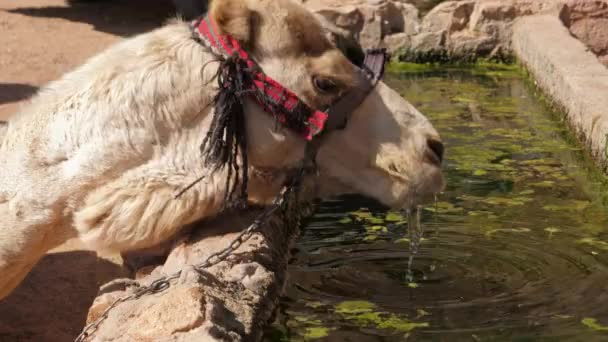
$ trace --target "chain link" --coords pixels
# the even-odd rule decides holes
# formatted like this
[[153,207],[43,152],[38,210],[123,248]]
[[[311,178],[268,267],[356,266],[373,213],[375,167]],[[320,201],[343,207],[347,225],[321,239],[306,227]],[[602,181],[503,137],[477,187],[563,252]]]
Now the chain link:
[[[273,217],[277,210],[282,209],[286,203],[290,195],[294,193],[297,195],[301,179],[305,171],[303,166],[295,176],[290,184],[282,189],[280,193],[275,197],[271,205],[264,210],[247,228],[239,233],[230,243],[227,247],[210,255],[202,262],[193,266],[196,270],[200,272],[223,261],[244,243],[251,238],[254,233]],[[121,303],[140,298],[145,295],[163,292],[171,286],[171,282],[177,279],[181,276],[181,270],[173,274],[161,277],[157,279],[148,285],[139,287],[131,294],[118,298],[109,306],[104,311],[97,319],[84,327],[82,331],[75,340],[75,342],[85,342],[99,327],[108,317],[110,311]]]
[[[275,213],[279,210],[285,210],[285,206],[291,194],[295,194],[296,203],[300,184],[304,174],[310,167],[304,163],[291,180],[290,184],[282,189],[280,193],[275,196],[273,203],[269,206],[245,229],[238,234],[230,243],[227,247],[210,255],[203,261],[193,266],[193,268],[200,272],[223,261],[243,244],[251,238],[253,234],[272,218]],[[181,270],[173,274],[161,277],[146,286],[139,286],[133,293],[119,298],[112,302],[97,319],[84,327],[82,331],[75,340],[75,342],[85,342],[99,327],[109,317],[109,312],[121,303],[140,298],[145,295],[158,293],[162,292],[171,287],[171,282],[180,278],[182,272]],[[197,34],[196,30],[193,30],[193,36],[211,50],[215,55],[222,56],[222,52],[208,41],[207,37],[203,35]],[[196,28],[199,24],[195,24],[192,28]]]

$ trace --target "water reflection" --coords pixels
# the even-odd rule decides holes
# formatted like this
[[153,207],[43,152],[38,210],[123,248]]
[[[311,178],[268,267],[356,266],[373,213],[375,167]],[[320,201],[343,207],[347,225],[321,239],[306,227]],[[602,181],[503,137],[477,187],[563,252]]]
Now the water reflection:
[[404,73],[392,76],[388,81],[433,121],[446,143],[447,190],[420,212],[424,233],[410,268],[412,235],[406,215],[396,212],[387,212],[362,198],[350,197],[324,203],[304,231],[289,269],[289,279],[276,322],[266,335],[267,341],[401,341],[405,339],[439,341],[490,341],[517,340],[608,341],[608,269],[607,190],[605,178],[592,169],[557,117],[537,98],[517,71],[477,73],[460,70],[436,70],[428,73]]

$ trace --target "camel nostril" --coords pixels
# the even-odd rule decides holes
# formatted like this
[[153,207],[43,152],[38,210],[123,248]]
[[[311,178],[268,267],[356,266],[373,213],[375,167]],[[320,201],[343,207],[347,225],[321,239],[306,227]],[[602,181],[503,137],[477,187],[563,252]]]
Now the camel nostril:
[[428,148],[432,151],[434,155],[434,160],[435,158],[439,165],[442,162],[444,153],[444,146],[442,142],[438,140],[430,138],[431,139],[427,139],[427,144]]

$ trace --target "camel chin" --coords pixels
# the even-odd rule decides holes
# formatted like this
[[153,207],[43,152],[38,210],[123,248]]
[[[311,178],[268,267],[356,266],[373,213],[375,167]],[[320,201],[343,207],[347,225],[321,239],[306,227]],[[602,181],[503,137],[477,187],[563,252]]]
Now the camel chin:
[[[193,37],[189,23],[175,20],[158,29],[123,40],[88,60],[81,66],[47,85],[5,125],[0,126],[0,197],[0,299],[9,294],[48,250],[75,236],[95,250],[125,253],[154,247],[175,238],[190,223],[215,216],[222,210],[227,190],[227,175],[224,169],[214,172],[201,160],[200,147],[215,114],[212,102],[218,90],[217,82],[213,82],[218,70],[217,56]],[[329,132],[321,138],[316,161],[319,168],[320,186],[328,195],[356,191],[393,207],[403,206],[421,193],[438,191],[442,185],[440,165],[443,152],[438,134],[425,117],[385,84],[379,83],[352,114],[345,129]],[[208,14],[217,24],[219,32],[233,36],[256,61],[265,73],[290,90],[312,108],[325,108],[356,85],[354,66],[332,42],[318,19],[300,4],[291,0],[224,0],[211,2]],[[298,166],[304,155],[306,141],[288,129],[277,129],[276,121],[257,104],[247,99],[244,111],[250,181],[249,200],[262,204],[281,189],[280,173]],[[177,199],[176,194],[193,183],[201,175],[208,175]],[[274,177],[255,170],[273,170],[280,176]],[[321,89],[320,84],[333,84],[331,89]],[[334,179],[339,186],[323,186]]]

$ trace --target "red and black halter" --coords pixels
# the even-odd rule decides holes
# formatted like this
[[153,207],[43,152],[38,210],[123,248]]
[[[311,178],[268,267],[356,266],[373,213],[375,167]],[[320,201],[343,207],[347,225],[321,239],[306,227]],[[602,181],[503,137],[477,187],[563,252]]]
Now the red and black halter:
[[[247,95],[260,105],[266,112],[274,116],[279,123],[292,130],[308,141],[324,132],[345,128],[349,115],[360,105],[382,77],[388,57],[385,49],[377,49],[367,50],[362,66],[354,66],[358,79],[357,85],[325,110],[311,108],[293,92],[265,74],[257,64],[233,37],[219,33],[216,25],[210,17],[204,17],[192,23],[193,38],[211,50],[221,61],[217,76],[219,91],[214,100],[215,111],[210,129],[201,147],[205,162],[213,165],[216,170],[228,165],[228,174],[226,199],[229,200],[235,191],[241,177],[241,199],[246,199],[247,173],[247,163],[245,131],[242,96]],[[241,167],[237,161],[237,154],[241,155]]]
[[[310,140],[316,135],[327,129],[339,129],[345,122],[349,114],[363,101],[365,97],[382,77],[388,56],[385,49],[373,49],[366,52],[363,66],[355,69],[360,75],[358,85],[326,110],[324,111],[310,108],[294,93],[261,71],[257,64],[241,46],[237,40],[227,35],[220,35],[214,22],[208,17],[195,21],[194,28],[199,40],[203,42],[217,55],[227,58],[235,55],[242,59],[247,68],[245,72],[252,73],[253,86],[249,95],[267,111],[278,118],[279,122],[302,135],[306,140]],[[304,114],[303,123],[294,127],[291,117],[300,118]]]

